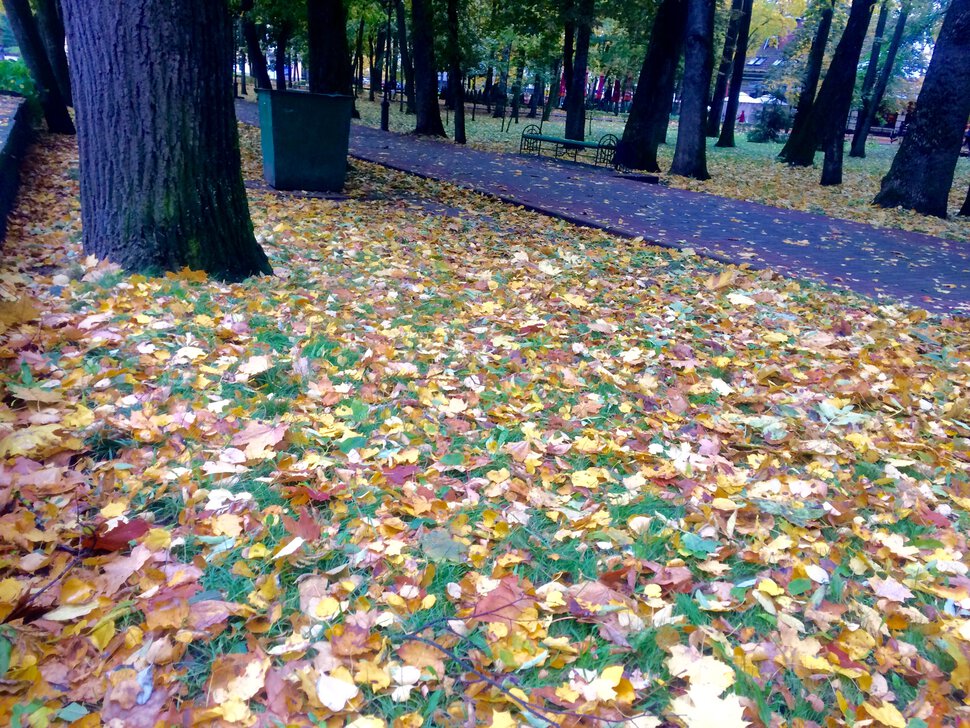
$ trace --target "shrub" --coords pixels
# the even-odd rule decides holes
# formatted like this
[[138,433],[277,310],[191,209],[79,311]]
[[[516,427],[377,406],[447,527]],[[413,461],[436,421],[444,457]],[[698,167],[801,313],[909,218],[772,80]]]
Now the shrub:
[[760,143],[773,142],[778,141],[782,133],[791,126],[791,114],[790,107],[776,100],[772,100],[768,103],[764,104],[760,113],[757,124],[747,137],[749,142]]
[[37,87],[26,65],[20,60],[0,60],[0,92],[16,94],[32,100],[37,100]]

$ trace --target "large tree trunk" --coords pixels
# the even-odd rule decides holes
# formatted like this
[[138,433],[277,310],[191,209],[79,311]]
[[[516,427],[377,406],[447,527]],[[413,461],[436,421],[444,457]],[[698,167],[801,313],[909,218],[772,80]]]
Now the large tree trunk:
[[287,86],[285,76],[287,47],[293,30],[289,24],[283,24],[278,30],[276,37],[276,44],[274,58],[274,62],[277,79],[277,90],[286,90]]
[[412,27],[415,83],[416,119],[414,134],[446,137],[440,114],[437,90],[437,70],[434,52],[434,25],[430,0],[412,0]]
[[395,9],[399,48],[401,59],[401,65],[405,81],[406,113],[415,114],[414,83],[414,70],[410,50],[409,50],[405,8],[403,0],[395,0]]
[[575,49],[573,55],[571,82],[567,88],[565,107],[566,112],[565,131],[565,138],[581,141],[585,140],[585,97],[589,50],[595,11],[595,0],[574,0],[577,14],[575,19],[576,27]]
[[738,23],[738,31],[732,67],[729,92],[724,116],[724,120],[716,146],[722,148],[731,148],[735,146],[735,128],[740,99],[740,95],[746,61],[746,55],[752,15],[753,0],[743,0],[741,10],[741,16]]
[[225,0],[117,0],[93,3],[88,0],[63,0],[79,129],[83,250],[133,271],[177,271],[187,266],[226,280],[238,280],[257,273],[271,273],[269,262],[254,237],[242,175],[230,75],[233,51],[230,17]]
[[847,25],[833,56],[832,63],[827,73],[813,111],[813,115],[818,114],[816,123],[824,153],[823,169],[820,184],[824,186],[841,184],[847,119],[851,106],[853,90],[862,49],[876,0],[853,0]]
[[308,84],[310,93],[323,93],[353,95],[353,71],[350,61],[350,53],[346,30],[346,11],[343,0],[307,0],[308,58]]
[[46,52],[28,0],[5,0],[4,5],[11,28],[20,48],[21,54],[38,88],[40,100],[48,129],[51,133],[66,134],[75,134],[75,128],[67,109],[66,101],[62,95]]
[[454,139],[457,144],[466,144],[464,104],[464,89],[461,50],[459,32],[459,0],[447,0],[448,50],[449,56],[448,88],[454,109]]
[[716,0],[688,0],[687,30],[685,44],[685,65],[683,77],[683,91],[677,141],[671,173],[703,180],[710,178],[706,164],[706,141],[705,134],[706,116],[713,62],[713,36]]
[[881,207],[904,207],[924,214],[946,217],[948,197],[967,119],[970,114],[970,0],[951,0],[915,108],[915,118],[911,123],[874,202]]
[[857,117],[849,156],[858,157],[864,157],[865,137],[869,131],[862,133],[862,123],[868,113],[872,99],[872,91],[876,81],[880,57],[889,10],[888,0],[882,0],[875,30],[869,59],[860,92],[860,107],[857,112]]
[[678,65],[684,38],[687,10],[687,0],[664,0],[658,9],[622,138],[616,152],[617,163],[626,168],[656,172],[660,171],[657,156],[657,148],[665,137],[668,118],[674,87],[676,70]]
[[906,2],[901,8],[890,44],[888,45],[886,60],[878,75],[878,79],[871,90],[868,99],[864,97],[851,147],[850,156],[865,157],[865,145],[869,133],[891,77],[899,49],[901,45],[910,7]]
[[61,9],[58,0],[39,0],[36,4],[36,17],[43,44],[59,90],[67,106],[72,106],[72,94],[70,84],[69,70],[65,47],[65,32]]
[[787,161],[799,144],[811,144],[814,150],[817,146],[817,140],[813,134],[810,140],[805,140],[805,130],[811,118],[825,53],[834,13],[834,0],[820,0],[823,4],[819,24],[816,30],[807,60],[805,78],[799,96],[792,128],[789,137],[778,158]]
[[732,0],[729,20],[725,36],[724,45],[719,65],[713,93],[711,99],[707,121],[706,136],[714,138],[718,137],[720,127],[721,115],[724,105],[724,98],[727,88],[728,78],[732,68],[740,21],[743,9],[743,0]]

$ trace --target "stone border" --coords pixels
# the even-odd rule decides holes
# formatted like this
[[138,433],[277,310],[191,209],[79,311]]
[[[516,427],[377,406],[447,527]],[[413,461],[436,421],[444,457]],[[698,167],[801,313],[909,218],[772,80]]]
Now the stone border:
[[0,245],[4,243],[7,230],[7,219],[15,203],[20,183],[20,167],[33,134],[26,98],[3,94],[0,98]]

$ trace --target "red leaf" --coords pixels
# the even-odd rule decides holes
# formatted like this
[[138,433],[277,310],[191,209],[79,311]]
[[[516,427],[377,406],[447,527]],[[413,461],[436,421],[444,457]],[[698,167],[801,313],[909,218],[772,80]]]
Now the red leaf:
[[149,524],[141,518],[136,518],[121,524],[102,534],[95,536],[87,546],[95,550],[111,552],[120,550],[128,546],[129,542],[137,539],[144,535],[150,528]]

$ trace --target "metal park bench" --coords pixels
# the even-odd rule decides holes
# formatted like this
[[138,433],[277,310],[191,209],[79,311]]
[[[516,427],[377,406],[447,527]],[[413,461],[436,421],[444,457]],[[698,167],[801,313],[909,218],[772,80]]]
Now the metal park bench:
[[568,158],[575,162],[581,153],[592,152],[593,156],[593,164],[600,164],[610,166],[616,166],[614,161],[618,138],[612,134],[606,134],[596,142],[579,141],[543,134],[539,125],[530,124],[523,130],[520,143],[520,154],[535,154],[541,156],[544,148],[551,149],[556,159]]

